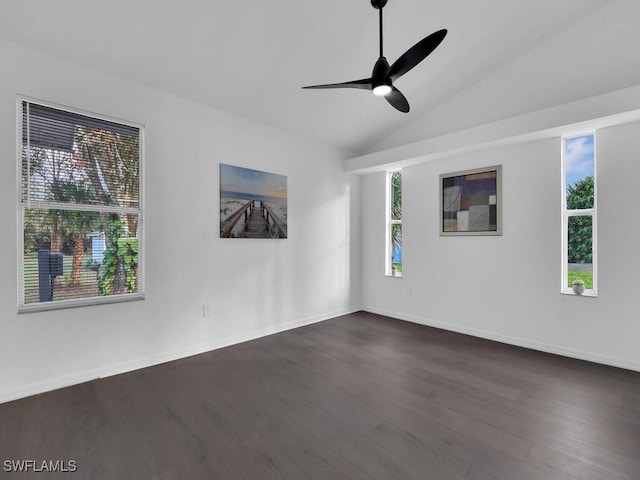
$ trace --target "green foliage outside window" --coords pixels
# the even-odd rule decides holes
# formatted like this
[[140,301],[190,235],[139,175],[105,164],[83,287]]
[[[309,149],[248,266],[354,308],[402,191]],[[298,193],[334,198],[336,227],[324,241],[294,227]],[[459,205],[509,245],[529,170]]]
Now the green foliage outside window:
[[582,180],[578,181],[573,185],[569,185],[567,188],[567,210],[582,209],[589,209],[594,207],[594,195],[595,191],[594,186],[594,176],[588,176]]
[[[592,251],[593,229],[592,220],[591,216],[583,215],[585,216],[573,216],[568,218],[568,262],[572,263],[587,264],[592,263],[593,258]],[[592,175],[584,179],[577,182],[573,185],[567,187],[567,210],[586,209],[594,208],[594,179]]]
[[103,263],[97,273],[99,293],[104,296],[116,293],[133,293],[137,291],[138,242],[135,237],[122,237],[125,233],[125,222],[120,220],[111,220],[105,233],[106,246]]

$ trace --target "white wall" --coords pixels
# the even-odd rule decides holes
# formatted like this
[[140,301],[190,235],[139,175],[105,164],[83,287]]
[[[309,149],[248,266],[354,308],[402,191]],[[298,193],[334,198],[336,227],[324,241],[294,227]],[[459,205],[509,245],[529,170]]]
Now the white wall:
[[[0,362],[0,402],[86,380],[153,364],[352,311],[359,308],[359,177],[343,172],[344,152],[305,142],[277,131],[188,101],[0,41],[0,224]],[[16,254],[16,94],[21,94],[92,112],[146,124],[146,301],[17,315]],[[288,177],[289,225],[288,240],[219,240],[218,177],[220,162],[284,174]],[[202,318],[202,303],[211,303],[214,318]]]
[[[599,298],[560,295],[561,259],[561,218],[560,137],[454,155],[407,168],[403,172],[403,278],[384,277],[384,173],[375,173],[362,177],[362,211],[362,300],[366,310],[425,324],[542,350],[638,370],[640,365],[637,277],[640,267],[637,243],[640,236],[640,224],[636,221],[637,183],[640,176],[640,122],[601,129],[597,132]],[[498,237],[439,237],[439,174],[495,164],[503,164],[503,235]]]

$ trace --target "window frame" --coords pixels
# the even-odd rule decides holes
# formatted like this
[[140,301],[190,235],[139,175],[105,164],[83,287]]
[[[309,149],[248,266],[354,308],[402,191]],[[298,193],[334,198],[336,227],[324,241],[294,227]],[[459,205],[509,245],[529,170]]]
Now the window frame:
[[[145,177],[144,173],[145,155],[145,130],[143,124],[91,112],[23,95],[16,95],[16,168],[17,252],[17,310],[18,314],[105,304],[145,300],[145,276],[144,205]],[[23,106],[24,102],[35,104],[64,111],[69,113],[81,115],[102,121],[114,123],[132,127],[138,129],[139,154],[138,163],[138,207],[107,207],[100,205],[88,205],[72,203],[67,205],[50,202],[27,199],[23,201]],[[137,233],[138,247],[138,261],[137,292],[112,295],[68,299],[45,302],[25,303],[24,286],[24,228],[25,212],[27,208],[57,209],[61,210],[103,212],[133,213],[138,215],[138,229]]]
[[[597,164],[597,138],[596,131],[592,131],[562,137],[561,146],[561,160],[562,210],[561,281],[561,294],[590,297],[597,297],[598,278],[597,271],[598,258],[597,251]],[[566,141],[585,136],[593,136],[593,160],[594,200],[592,208],[582,209],[567,209],[566,157]],[[592,289],[585,288],[584,292],[579,295],[573,292],[572,288],[567,285],[568,281],[568,229],[569,219],[573,217],[582,217],[591,217],[592,227]]]
[[398,278],[402,278],[402,272],[397,272],[394,276],[392,268],[392,256],[391,241],[393,225],[400,225],[402,228],[402,218],[398,219],[393,219],[391,204],[392,204],[393,193],[392,180],[394,174],[400,172],[402,182],[402,169],[397,169],[386,171],[385,183],[386,187],[385,196],[386,207],[385,208],[386,219],[385,226],[385,275],[389,277]]

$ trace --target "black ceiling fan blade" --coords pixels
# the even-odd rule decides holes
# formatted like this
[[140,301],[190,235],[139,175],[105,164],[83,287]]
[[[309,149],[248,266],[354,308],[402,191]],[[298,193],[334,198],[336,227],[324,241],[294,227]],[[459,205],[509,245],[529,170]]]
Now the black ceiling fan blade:
[[370,90],[372,87],[372,78],[363,79],[341,83],[306,86],[301,88],[306,89],[322,89],[343,88],[347,88],[366,89]]
[[409,103],[405,97],[396,87],[392,87],[392,91],[385,96],[386,100],[395,108],[401,112],[408,113],[410,109]]
[[396,60],[389,70],[389,78],[394,81],[406,73],[417,65],[436,49],[444,39],[447,33],[447,29],[443,29],[429,35],[417,43]]

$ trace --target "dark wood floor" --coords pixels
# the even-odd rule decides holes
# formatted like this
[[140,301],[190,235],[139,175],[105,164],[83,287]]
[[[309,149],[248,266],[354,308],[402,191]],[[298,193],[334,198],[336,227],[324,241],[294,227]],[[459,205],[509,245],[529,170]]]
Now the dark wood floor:
[[[640,374],[531,351],[365,313],[358,313],[193,357],[0,405],[0,478],[162,479],[299,480],[466,479],[499,480],[576,479],[583,480],[640,479]],[[75,460],[78,469],[74,474],[6,473],[6,460]]]

